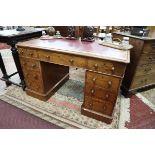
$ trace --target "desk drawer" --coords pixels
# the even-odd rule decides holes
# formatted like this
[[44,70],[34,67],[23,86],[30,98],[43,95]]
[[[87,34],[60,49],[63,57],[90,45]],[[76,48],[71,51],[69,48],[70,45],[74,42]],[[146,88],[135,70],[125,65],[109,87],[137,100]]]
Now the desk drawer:
[[86,95],[94,98],[99,99],[103,101],[105,101],[115,103],[117,98],[117,93],[113,92],[109,90],[106,90],[101,87],[96,87],[98,86],[89,85],[87,82],[85,88],[85,93]]
[[138,65],[148,64],[153,63],[155,63],[155,53],[153,54],[142,54],[139,61]]
[[88,96],[85,96],[85,100],[83,106],[84,108],[92,110],[96,112],[97,112],[107,115],[112,116],[113,111],[114,107],[115,104],[114,104],[110,102],[98,100]]
[[124,74],[124,70],[125,72],[126,65],[122,63],[113,62],[105,60],[89,59],[88,62],[88,69],[92,70],[93,71],[101,72],[114,75],[119,76],[121,76],[121,78]]
[[131,88],[132,89],[134,89],[146,86],[153,84],[155,84],[155,80],[154,76],[155,78],[155,73],[151,73],[153,74],[149,74],[140,76],[135,76],[132,83]]
[[43,93],[43,89],[42,80],[41,76],[39,72],[32,72],[28,70],[24,70],[24,75],[27,88],[37,92]]
[[83,58],[76,56],[61,54],[53,53],[52,58],[52,62],[58,64],[69,66],[73,66],[78,67],[86,68],[87,64],[87,62],[85,58]]
[[52,61],[52,52],[48,52],[47,50],[47,52],[43,51],[38,51],[38,56],[41,61],[53,62]]
[[21,65],[24,71],[24,69],[27,69],[37,71],[41,70],[40,69],[40,65],[39,61],[33,59],[25,58],[21,57],[20,59]]
[[33,58],[38,58],[38,55],[37,50],[31,49],[26,48],[28,49],[20,48],[18,48],[18,52],[20,57],[24,57]]
[[113,90],[111,91],[116,92],[118,91],[121,79],[119,78],[106,75],[102,74],[89,71],[86,71],[86,79],[85,81],[91,85],[93,85],[101,87],[108,90]]
[[148,74],[155,73],[155,64],[144,64],[146,65],[141,65],[136,68],[136,72],[135,76],[148,76],[145,74]]

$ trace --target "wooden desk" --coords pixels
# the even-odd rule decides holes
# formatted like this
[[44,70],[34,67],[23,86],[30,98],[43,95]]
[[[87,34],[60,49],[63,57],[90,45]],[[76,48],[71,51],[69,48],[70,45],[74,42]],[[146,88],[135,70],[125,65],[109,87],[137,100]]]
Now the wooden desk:
[[[25,87],[24,80],[24,78],[21,66],[19,59],[18,52],[17,53],[16,43],[20,41],[27,40],[32,38],[39,37],[42,35],[42,31],[45,29],[37,29],[21,31],[16,31],[16,29],[12,29],[14,30],[4,30],[0,31],[0,42],[5,43],[6,43],[11,46],[11,49],[14,60],[17,70],[18,71],[10,75],[8,75],[2,58],[1,53],[0,54],[0,67],[2,71],[3,75],[2,79],[1,77],[0,79],[6,81],[7,86],[8,85],[13,84],[20,86]],[[21,80],[21,83],[19,84],[15,83],[9,79],[13,76],[18,73]]]
[[155,87],[155,77],[154,79],[155,73],[155,33],[149,33],[148,37],[143,37],[132,35],[129,34],[131,33],[120,32],[116,32],[112,34],[114,38],[118,38],[122,39],[124,36],[130,38],[129,41],[132,46],[133,44],[133,48],[131,50],[131,59],[130,64],[127,65],[127,67],[124,78],[122,82],[122,86],[121,87],[123,96],[130,97],[133,93],[134,95],[137,91],[141,91],[149,89],[153,87]]
[[113,110],[115,105],[118,94],[121,81],[123,77],[127,62],[128,64],[130,58],[129,51],[123,51],[103,46],[95,42],[82,42],[78,40],[56,39],[50,40],[46,40],[34,39],[34,40],[23,42],[17,45],[18,50],[27,88],[26,89],[27,94],[42,100],[47,100],[65,81],[69,79],[69,66],[72,66],[86,69],[85,83],[84,98],[84,102],[81,108],[81,113],[87,116],[109,123],[112,121],[113,114]]

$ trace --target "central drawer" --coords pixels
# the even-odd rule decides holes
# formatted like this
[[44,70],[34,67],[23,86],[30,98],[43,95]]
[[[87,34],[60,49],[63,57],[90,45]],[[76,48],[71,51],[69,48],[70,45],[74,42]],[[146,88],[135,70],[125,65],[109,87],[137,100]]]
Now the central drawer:
[[77,67],[86,68],[87,66],[87,59],[82,57],[70,55],[62,54],[53,53],[52,56],[52,62],[58,64],[69,66],[73,66]]

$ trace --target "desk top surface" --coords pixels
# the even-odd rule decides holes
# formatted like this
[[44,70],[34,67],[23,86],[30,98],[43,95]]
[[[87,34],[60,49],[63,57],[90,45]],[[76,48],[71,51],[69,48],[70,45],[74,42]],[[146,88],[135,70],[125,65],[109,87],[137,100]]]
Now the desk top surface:
[[103,59],[111,60],[125,63],[129,63],[130,61],[130,51],[119,50],[101,45],[100,45],[96,42],[87,42],[78,40],[60,39],[43,40],[39,39],[34,39],[27,41],[23,42],[19,42],[17,45],[17,47],[27,47],[45,50],[57,52],[62,53],[72,54],[82,56],[92,57],[96,58]]

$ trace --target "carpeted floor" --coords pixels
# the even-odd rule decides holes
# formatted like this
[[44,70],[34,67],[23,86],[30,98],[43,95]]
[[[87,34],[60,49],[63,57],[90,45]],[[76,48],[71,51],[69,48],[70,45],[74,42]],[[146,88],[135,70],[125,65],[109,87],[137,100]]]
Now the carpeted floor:
[[62,128],[58,126],[44,120],[31,114],[20,109],[1,100],[0,101],[0,129],[60,129]]

